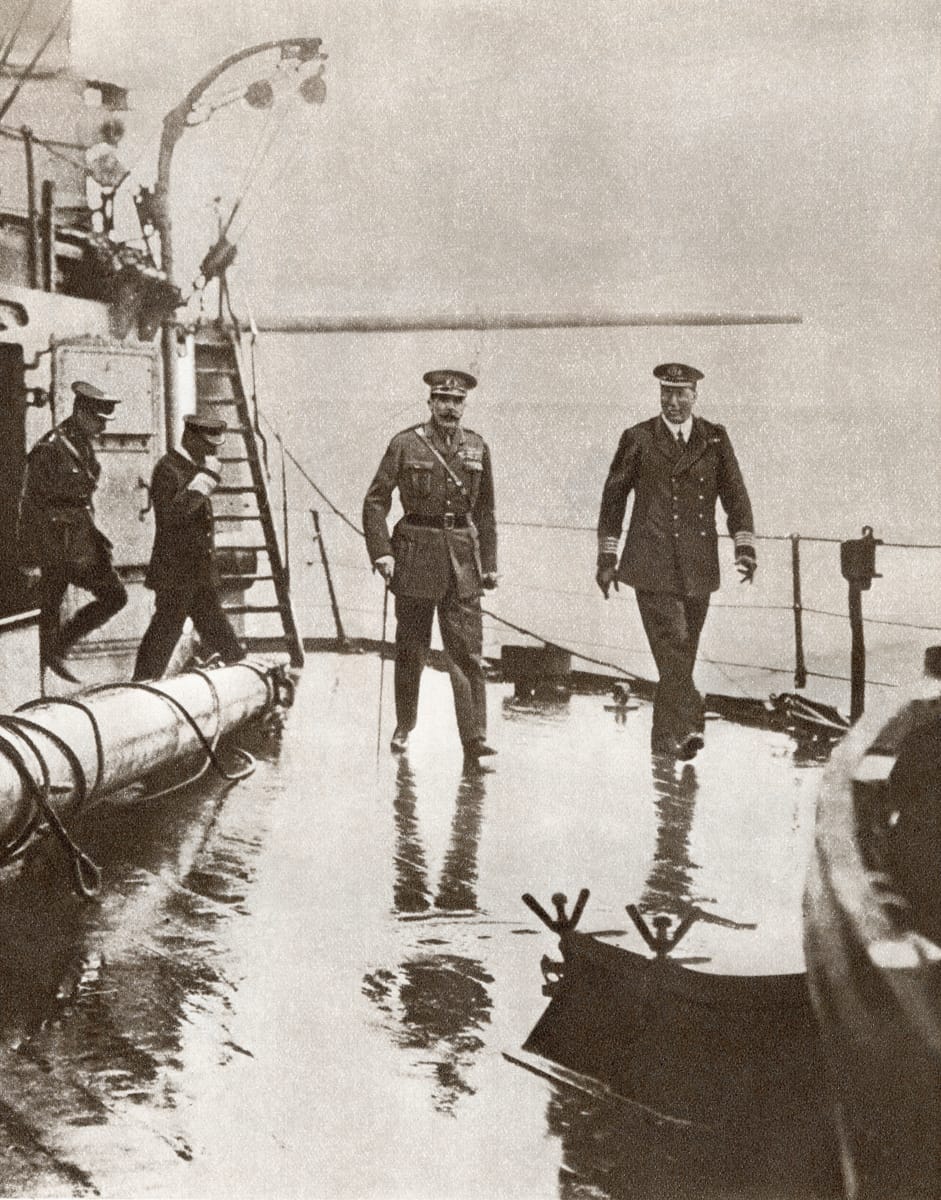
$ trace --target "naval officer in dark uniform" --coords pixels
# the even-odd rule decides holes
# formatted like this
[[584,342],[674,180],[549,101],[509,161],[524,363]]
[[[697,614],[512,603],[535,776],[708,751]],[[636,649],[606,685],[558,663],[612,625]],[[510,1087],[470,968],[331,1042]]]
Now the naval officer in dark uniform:
[[[607,600],[610,584],[626,583],[634,588],[639,610],[659,675],[653,715],[652,750],[690,760],[703,745],[703,705],[692,676],[711,593],[719,588],[718,538],[715,521],[717,499],[722,504],[735,548],[735,562],[743,581],[752,582],[757,566],[750,500],[726,428],[692,415],[697,385],[704,373],[685,364],[667,363],[654,368],[660,387],[661,414],[624,430],[603,489],[598,526],[597,582]],[[633,508],[620,564],[617,555],[628,497],[633,493]]]
[[[28,454],[19,511],[18,544],[20,564],[28,573],[39,572],[40,646],[42,665],[71,682],[79,682],[63,660],[72,645],[120,611],[127,603],[127,592],[114,568],[111,557],[112,543],[95,525],[93,499],[101,472],[93,441],[114,417],[118,398],[85,381],[73,382],[73,413],[38,440]],[[60,627],[60,606],[69,583],[93,594],[93,598]]]
[[[486,703],[482,653],[481,591],[496,586],[496,535],[493,482],[489,450],[481,435],[461,427],[466,396],[477,380],[461,370],[435,370],[422,377],[430,389],[430,421],[398,433],[390,443],[366,495],[362,512],[368,557],[394,593],[397,624],[395,681],[396,725],[391,749],[402,752],[416,723],[420,680],[431,638],[433,616],[436,610],[453,692],[459,733],[467,758],[475,759],[495,753],[486,743]],[[387,522],[392,495],[397,487],[404,512],[390,539]]]
[[150,491],[156,522],[154,545],[144,584],[155,592],[155,612],[138,650],[133,677],[137,681],[160,678],[169,664],[187,617],[191,618],[203,648],[228,663],[242,660],[244,652],[219,599],[220,580],[214,553],[213,511],[210,497],[220,482],[221,466],[217,454],[225,439],[226,423],[219,418],[190,414],[185,417],[180,449],[172,449],[155,464]]

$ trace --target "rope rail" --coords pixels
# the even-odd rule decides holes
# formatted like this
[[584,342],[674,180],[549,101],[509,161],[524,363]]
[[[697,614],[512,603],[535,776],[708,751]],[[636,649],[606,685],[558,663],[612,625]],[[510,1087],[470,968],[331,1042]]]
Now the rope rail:
[[[845,540],[834,536],[792,533],[756,535],[756,541],[789,543],[792,548],[793,603],[789,605],[715,603],[716,608],[788,612],[794,613],[796,662],[793,670],[753,663],[741,663],[700,657],[699,661],[718,668],[738,690],[745,692],[722,668],[729,667],[780,674],[793,674],[797,688],[805,686],[808,677],[851,683],[854,677],[806,669],[803,653],[802,621],[804,613],[834,618],[847,616],[830,610],[804,607],[800,600],[800,542],[842,546]],[[362,539],[365,533],[340,506],[324,491],[301,461],[285,446],[282,433],[266,414],[261,413],[261,418],[282,444],[284,457],[335,516]],[[640,678],[636,674],[610,661],[589,656],[533,629],[515,623],[485,607],[481,612],[496,622],[546,645],[559,648],[578,660],[614,670],[629,678]],[[595,527],[579,524],[497,520],[497,528],[520,528],[595,534]],[[883,618],[868,618],[872,623],[885,626],[941,633],[941,626]],[[926,551],[941,551],[941,544],[912,542],[889,542],[880,540],[878,544],[886,548]],[[523,592],[581,595],[585,592],[568,589],[551,589],[517,584],[513,588]],[[866,679],[875,686],[895,688],[900,685],[887,681]],[[338,563],[343,568],[367,571],[366,565]]]

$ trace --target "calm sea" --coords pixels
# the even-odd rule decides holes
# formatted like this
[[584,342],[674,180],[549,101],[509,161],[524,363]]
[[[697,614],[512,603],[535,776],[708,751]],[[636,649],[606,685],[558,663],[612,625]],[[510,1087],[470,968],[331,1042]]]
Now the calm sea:
[[[812,692],[848,708],[848,685],[824,676],[848,675],[850,636],[837,542],[870,527],[887,544],[878,550],[879,577],[864,597],[870,695],[918,674],[925,646],[941,640],[937,595],[941,574],[937,452],[932,438],[919,436],[909,407],[894,399],[863,408],[836,380],[815,377],[804,326],[707,329],[620,329],[468,333],[261,335],[256,357],[259,402],[269,431],[278,430],[285,447],[292,582],[303,633],[314,637],[335,631],[323,572],[311,535],[310,508],[319,510],[345,631],[352,636],[379,637],[382,621],[381,588],[370,572],[361,539],[313,491],[289,456],[358,527],[362,497],[391,435],[427,416],[423,371],[449,365],[474,371],[481,383],[469,400],[464,422],[488,439],[494,462],[500,542],[500,587],[484,601],[494,614],[583,654],[650,677],[653,668],[629,591],[605,603],[593,585],[596,507],[621,429],[658,411],[658,391],[650,368],[666,359],[696,362],[705,373],[696,411],[728,427],[751,494],[760,541],[760,570],[753,588],[739,586],[729,540],[720,541],[724,579],[703,634],[699,685],[722,693],[762,695],[793,689],[794,637],[790,534],[800,533],[805,648]],[[488,617],[488,652],[521,635]],[[281,458],[274,437],[269,448],[278,495]]]

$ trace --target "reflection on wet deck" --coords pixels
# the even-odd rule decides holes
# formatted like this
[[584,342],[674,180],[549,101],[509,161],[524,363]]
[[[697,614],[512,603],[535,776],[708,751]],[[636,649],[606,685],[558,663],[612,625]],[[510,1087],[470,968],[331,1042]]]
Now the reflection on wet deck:
[[[64,892],[64,875],[52,848],[6,886],[0,922],[10,978],[0,1001],[2,1194],[390,1197],[677,1196],[677,1171],[660,1173],[649,1124],[509,1065],[502,1053],[519,1049],[544,1009],[540,958],[557,953],[557,941],[521,903],[520,895],[592,890],[581,928],[638,953],[648,953],[624,906],[677,918],[696,910],[677,957],[704,972],[770,974],[801,970],[800,893],[811,836],[815,769],[797,765],[787,736],[709,721],[706,748],[693,765],[668,764],[649,755],[649,707],[609,712],[605,696],[577,695],[543,704],[516,701],[508,687],[490,685],[492,739],[501,751],[491,771],[464,773],[445,675],[426,673],[419,726],[406,758],[390,755],[391,689],[387,687],[382,746],[376,756],[378,661],[365,655],[310,658],[279,752],[262,759],[254,777],[227,792],[211,785],[148,805],[109,806],[89,813],[78,832],[105,869],[104,901],[85,907]],[[611,1161],[643,1163],[647,1190],[633,1193]]]

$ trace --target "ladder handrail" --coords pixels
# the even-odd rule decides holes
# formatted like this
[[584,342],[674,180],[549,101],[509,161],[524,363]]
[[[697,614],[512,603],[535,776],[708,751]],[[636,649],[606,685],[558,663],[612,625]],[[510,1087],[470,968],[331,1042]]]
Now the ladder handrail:
[[[251,479],[251,487],[243,490],[254,497],[255,507],[251,513],[228,518],[233,521],[240,519],[260,523],[264,545],[255,548],[267,554],[277,605],[250,605],[232,606],[231,610],[240,612],[263,611],[280,613],[283,633],[293,666],[300,667],[304,660],[303,646],[292,605],[287,567],[273,519],[269,494],[267,466],[259,451],[259,436],[265,440],[258,427],[257,401],[254,417],[249,402],[239,337],[234,329],[226,328],[223,337],[196,341],[195,359],[197,403],[202,399],[200,392],[200,375],[220,375],[229,379],[231,394],[224,397],[225,402],[235,409],[238,433],[245,447],[245,458]],[[226,367],[200,367],[200,351],[205,358],[215,351],[224,353]],[[249,577],[246,573],[228,576],[229,580]]]

